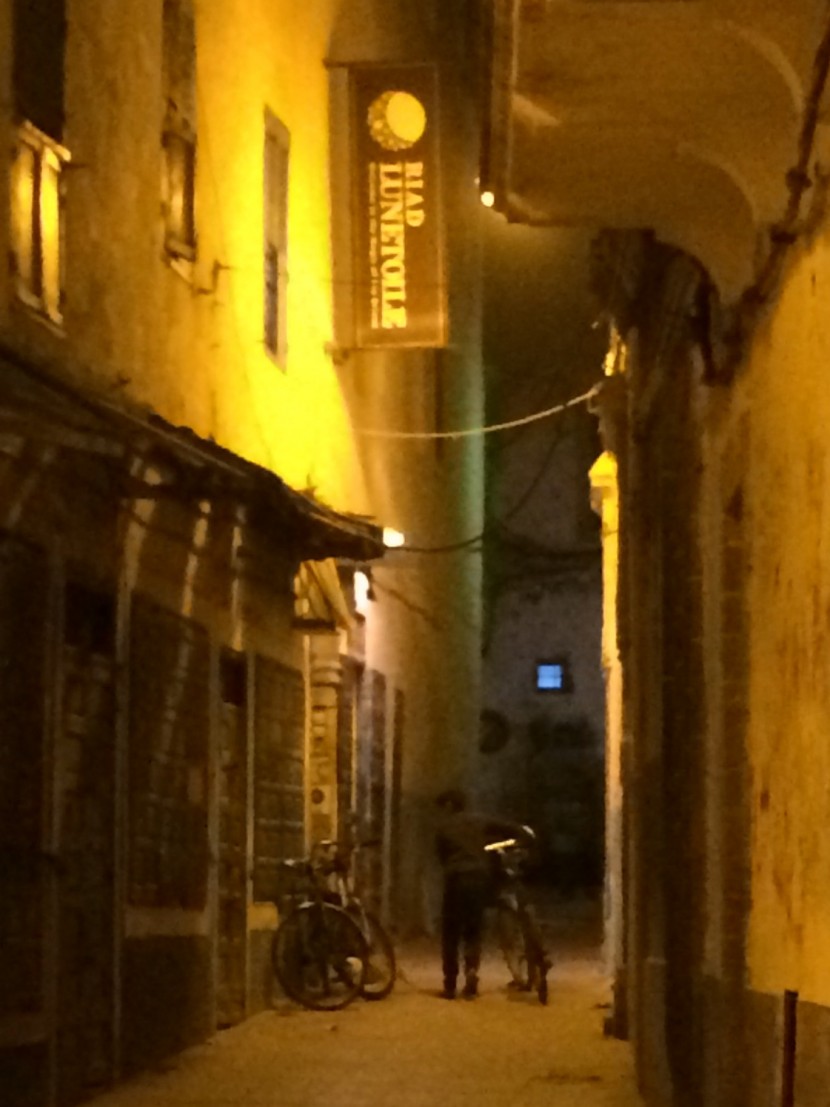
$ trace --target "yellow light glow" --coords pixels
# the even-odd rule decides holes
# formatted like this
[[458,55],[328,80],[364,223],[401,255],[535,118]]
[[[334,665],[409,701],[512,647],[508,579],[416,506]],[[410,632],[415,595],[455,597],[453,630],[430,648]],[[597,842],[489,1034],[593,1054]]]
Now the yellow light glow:
[[406,149],[412,146],[422,137],[427,125],[427,119],[424,107],[416,97],[407,92],[396,90],[389,90],[377,98],[372,104],[369,111],[369,125],[373,138],[385,149],[392,151]]
[[48,314],[55,319],[60,315],[61,280],[60,219],[60,161],[52,151],[44,150],[41,172],[40,216],[41,224],[42,272],[42,292],[43,304]]
[[[354,438],[342,381],[327,352],[334,340],[332,259],[344,246],[332,248],[330,208],[333,193],[344,185],[329,180],[329,73],[318,61],[328,50],[335,4],[247,4],[245,20],[234,18],[228,6],[220,5],[200,34],[200,65],[207,71],[224,69],[229,55],[237,59],[232,82],[200,88],[200,117],[210,137],[198,147],[201,179],[215,184],[198,188],[199,255],[204,261],[201,284],[212,286],[208,266],[213,258],[221,259],[214,295],[225,306],[214,320],[218,329],[212,369],[194,380],[185,402],[197,431],[272,471],[293,488],[314,488],[319,499],[335,509],[366,516],[375,512]],[[278,322],[284,357],[275,373],[275,358],[266,344],[263,304],[267,233],[264,215],[264,162],[269,114],[249,110],[252,104],[264,105],[288,131],[287,237],[278,260],[284,279],[284,310]],[[168,376],[167,393],[157,399],[162,412],[183,403],[179,381],[188,375],[191,355],[183,327]],[[280,65],[271,65],[262,43],[280,43]],[[210,402],[214,371],[222,378]]]
[[405,535],[391,527],[383,527],[383,542],[385,547],[390,548],[399,548],[404,546],[405,542]]
[[626,373],[627,348],[622,336],[613,324],[609,336],[609,343],[603,363],[603,371],[605,376],[611,376]]
[[64,163],[69,160],[69,152],[25,121],[19,126],[11,182],[11,218],[12,246],[16,275],[16,291],[22,300],[60,322],[62,278],[62,241],[61,176]]
[[492,208],[495,203],[495,194],[490,190],[481,191],[480,197],[481,203],[488,208]]
[[484,850],[489,852],[503,850],[513,847],[519,844],[517,838],[510,838],[488,844],[484,846]]
[[368,576],[365,572],[359,570],[354,573],[353,584],[355,609],[359,614],[364,616],[368,613],[369,607],[369,600],[370,584]]
[[414,144],[422,135],[426,127],[426,115],[422,104],[413,95],[403,92],[395,92],[390,100],[387,110],[387,116],[390,126],[396,134],[407,140],[410,144]]
[[13,169],[13,197],[12,224],[13,248],[18,276],[28,289],[32,287],[34,270],[33,263],[33,220],[35,165],[36,153],[27,143],[19,143]]

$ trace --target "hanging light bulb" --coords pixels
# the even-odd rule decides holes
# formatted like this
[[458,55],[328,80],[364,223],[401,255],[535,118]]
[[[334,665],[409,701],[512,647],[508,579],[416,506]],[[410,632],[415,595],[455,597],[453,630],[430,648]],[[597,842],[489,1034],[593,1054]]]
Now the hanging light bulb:
[[391,527],[383,527],[383,543],[388,548],[399,548],[405,545],[405,537],[403,533]]
[[369,601],[373,598],[371,588],[371,583],[368,574],[360,569],[354,572],[353,583],[355,609],[357,613],[365,617],[369,609]]

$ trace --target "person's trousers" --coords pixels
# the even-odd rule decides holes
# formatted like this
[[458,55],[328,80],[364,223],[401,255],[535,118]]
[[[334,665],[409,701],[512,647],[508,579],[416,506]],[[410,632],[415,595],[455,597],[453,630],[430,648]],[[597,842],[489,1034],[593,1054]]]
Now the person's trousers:
[[488,874],[476,872],[465,873],[449,873],[445,879],[442,910],[442,965],[445,988],[454,988],[459,969],[459,948],[463,947],[465,973],[477,974],[480,965],[484,915],[490,892],[490,879]]

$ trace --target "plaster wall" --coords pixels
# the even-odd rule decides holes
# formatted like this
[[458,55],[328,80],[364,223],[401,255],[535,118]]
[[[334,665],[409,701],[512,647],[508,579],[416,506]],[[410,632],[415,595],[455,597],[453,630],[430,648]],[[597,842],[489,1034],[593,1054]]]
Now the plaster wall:
[[622,1030],[625,1018],[621,993],[624,986],[621,982],[625,970],[624,879],[623,767],[622,762],[623,730],[623,673],[619,650],[617,600],[620,582],[619,563],[619,526],[620,510],[617,460],[611,451],[604,451],[591,469],[592,503],[601,521],[602,547],[602,664],[605,689],[605,869],[604,892],[604,953],[607,966],[615,981],[615,1002],[612,1017],[618,1029]]
[[[828,403],[824,373],[830,336],[820,299],[830,277],[830,241],[825,223],[791,250],[780,288],[760,320],[739,375],[729,389],[703,384],[703,365],[697,356],[671,365],[677,391],[688,373],[693,382],[687,424],[700,428],[700,461],[687,468],[700,481],[699,496],[682,499],[686,487],[669,484],[659,505],[669,556],[688,526],[677,509],[686,501],[693,516],[687,536],[699,550],[701,577],[676,575],[663,603],[684,587],[701,607],[702,681],[684,677],[703,704],[699,752],[676,782],[665,768],[651,779],[642,742],[647,729],[663,741],[663,757],[682,767],[685,747],[666,727],[665,708],[692,710],[685,686],[677,684],[659,714],[653,675],[635,656],[627,696],[634,690],[645,711],[635,717],[642,775],[629,779],[638,820],[647,832],[632,841],[637,867],[655,856],[651,812],[664,802],[665,866],[651,889],[664,901],[666,929],[653,928],[651,945],[635,933],[637,1042],[643,1074],[652,1072],[652,1050],[664,1056],[661,1034],[670,1031],[676,1052],[667,1051],[676,1095],[693,1087],[701,1102],[823,1103],[827,1077],[821,1035],[830,998],[830,929],[828,925],[828,760],[825,741],[830,705],[826,661],[830,590],[828,586]],[[661,962],[676,981],[689,973],[689,1018],[682,1033],[676,1032],[681,1001],[676,985],[670,988],[671,1008],[659,1017],[659,992],[648,983],[649,971]],[[682,656],[684,632],[694,642],[698,631],[688,612],[666,648],[658,678]],[[645,559],[654,537],[646,527],[627,551]],[[654,635],[652,620],[641,605],[636,635],[644,641]],[[631,485],[632,518],[643,515],[643,487]],[[635,904],[641,915],[649,910],[647,876]],[[737,1059],[748,1055],[752,1058],[740,1083],[735,1078]],[[697,1057],[694,1082],[680,1060]],[[658,441],[670,442],[677,429],[669,423]]]
[[[192,263],[165,257],[160,196],[164,102],[161,78],[161,6],[144,0],[118,5],[68,1],[67,16],[65,143],[73,158],[66,176],[66,298],[63,333],[57,334],[11,304],[15,342],[39,356],[59,360],[65,373],[82,382],[150,406],[162,416],[275,471],[295,488],[314,488],[321,499],[342,510],[370,511],[336,372],[326,349],[332,338],[332,290],[328,162],[329,90],[324,60],[338,4],[330,0],[301,5],[228,2],[196,5],[197,81],[196,259]],[[279,367],[262,341],[263,150],[266,107],[283,122],[290,134],[288,328],[286,365]],[[4,0],[1,20],[9,21],[11,4]]]
[[830,631],[830,577],[826,568],[830,549],[830,511],[827,500],[830,466],[826,430],[830,416],[830,398],[825,382],[830,336],[822,299],[830,281],[830,240],[826,226],[794,256],[777,304],[757,336],[742,387],[751,406],[750,461],[747,482],[752,514],[751,571],[749,590],[751,668],[749,713],[752,819],[752,908],[749,921],[749,962],[753,986],[766,991],[797,990],[804,1001],[830,1003],[830,847],[825,830],[830,816],[830,759],[826,739],[830,707],[830,682],[827,678],[827,648]]

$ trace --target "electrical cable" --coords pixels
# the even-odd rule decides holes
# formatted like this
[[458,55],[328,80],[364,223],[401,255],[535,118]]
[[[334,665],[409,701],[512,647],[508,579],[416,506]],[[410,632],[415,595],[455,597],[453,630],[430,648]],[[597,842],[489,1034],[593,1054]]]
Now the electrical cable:
[[422,554],[443,553],[455,552],[475,545],[483,541],[490,534],[487,528],[479,534],[470,538],[442,546],[430,547],[418,547],[405,545],[400,549],[405,552]]
[[548,468],[562,437],[561,426],[554,435],[552,435],[540,465],[531,481],[524,491],[505,513],[495,522],[501,526],[517,515],[529,500]]
[[[503,517],[494,520],[492,524],[486,527],[478,534],[470,538],[446,545],[431,547],[420,547],[405,545],[403,551],[420,554],[432,554],[451,553],[477,546],[488,540],[501,540],[502,536],[501,532],[505,527],[506,522],[510,519],[522,508],[538,485],[547,468],[559,441],[557,436],[533,479],[518,500]],[[471,549],[470,552],[481,553],[482,549]]]
[[430,432],[413,432],[364,428],[356,428],[356,433],[369,437],[409,440],[457,439],[482,435],[507,430],[526,425],[552,416],[570,408],[589,401],[597,394],[599,386],[594,385],[588,392],[549,408],[508,422],[452,431]]
[[[531,399],[530,407],[538,406],[541,411],[543,405],[553,405],[555,395],[559,390],[559,384],[556,375],[549,373],[530,380],[525,380],[521,383],[528,386],[524,391]],[[495,452],[507,451],[516,445],[524,442],[524,427],[519,427],[514,430],[492,438],[488,444],[488,448],[491,452],[491,457]],[[498,410],[500,406],[500,401],[494,390],[493,400],[491,404],[491,409]],[[515,388],[511,393],[511,401],[518,406],[519,392]]]
[[[547,469],[555,451],[561,440],[561,432],[554,436],[546,451],[541,463],[530,483],[518,499],[501,518],[495,519],[492,524],[487,526],[478,534],[467,539],[444,545],[432,547],[421,547],[408,545],[402,546],[403,551],[420,554],[439,554],[456,552],[475,546],[489,539],[501,539],[500,531],[508,521],[516,515],[534,492]],[[596,385],[589,393],[558,406],[560,411],[573,406],[578,402],[596,394],[600,386]],[[471,550],[471,552],[481,552],[481,550]]]

